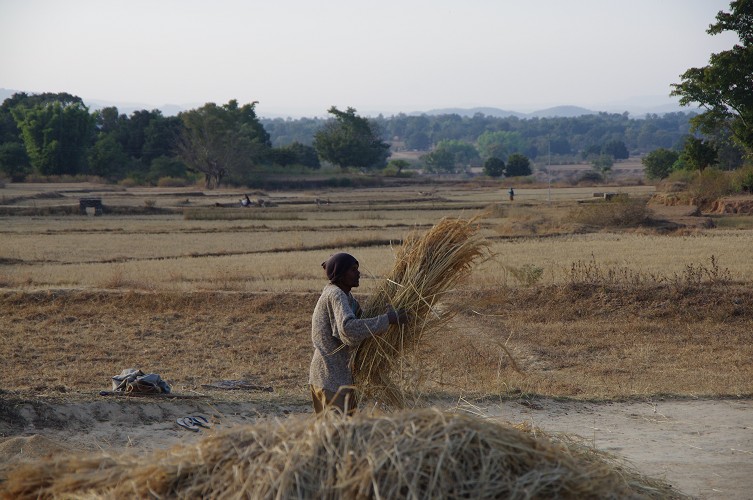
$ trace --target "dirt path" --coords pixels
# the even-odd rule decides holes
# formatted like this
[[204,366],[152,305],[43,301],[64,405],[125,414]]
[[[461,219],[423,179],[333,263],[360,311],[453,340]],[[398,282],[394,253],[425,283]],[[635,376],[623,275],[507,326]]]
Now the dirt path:
[[732,499],[753,498],[753,400],[701,400],[616,403],[584,403],[544,400],[525,406],[518,403],[510,403],[486,409],[490,414],[499,415],[512,422],[529,421],[546,431],[579,435],[599,449],[625,457],[643,473],[664,479],[681,491],[699,498]]
[[[564,433],[578,435],[597,448],[624,457],[645,474],[665,479],[682,492],[699,498],[728,499],[750,498],[753,491],[753,400],[697,400],[615,403],[592,403],[538,399],[529,403],[513,402],[461,408],[515,423],[528,422],[549,433]],[[80,402],[17,404],[0,422],[0,475],[21,460],[38,458],[63,450],[96,450],[113,451],[129,449],[139,453],[196,440],[211,430],[194,433],[179,427],[175,421],[178,417],[200,414],[212,417],[215,429],[250,423],[263,415],[284,418],[287,414],[309,412],[308,404],[269,401],[251,402],[213,402],[205,400],[141,400],[103,399]]]

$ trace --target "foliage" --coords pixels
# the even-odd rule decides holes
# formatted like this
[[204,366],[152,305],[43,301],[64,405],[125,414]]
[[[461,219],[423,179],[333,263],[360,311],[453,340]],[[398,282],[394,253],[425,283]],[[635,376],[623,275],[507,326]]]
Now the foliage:
[[725,172],[717,168],[712,167],[700,172],[690,185],[689,190],[691,195],[695,200],[697,205],[703,206],[727,195],[732,194],[734,190],[730,176]]
[[51,175],[74,174],[83,171],[86,161],[86,152],[93,139],[94,122],[86,107],[80,100],[55,100],[30,106],[26,103],[20,104],[12,109],[12,114],[20,131],[30,161],[36,172],[43,175]]
[[406,160],[402,159],[393,159],[388,162],[387,168],[394,171],[396,176],[400,176],[405,168],[409,167],[410,163]]
[[614,160],[612,156],[604,154],[602,154],[591,162],[594,169],[602,174],[603,176],[610,172],[614,164]]
[[505,268],[509,274],[513,276],[518,283],[523,286],[530,287],[538,284],[543,276],[544,270],[542,267],[531,264],[524,264],[523,266],[517,267],[509,265],[505,266]]
[[338,166],[343,169],[347,167],[368,168],[383,168],[389,155],[389,145],[381,140],[376,124],[372,123],[367,119],[357,115],[354,108],[349,107],[343,112],[333,106],[327,111],[334,116],[334,120],[328,121],[314,136],[314,147],[320,158]]
[[647,154],[640,162],[645,166],[644,171],[649,179],[664,179],[670,174],[673,166],[679,157],[679,153],[675,151],[663,148],[659,148]]
[[484,162],[484,166],[483,168],[485,175],[495,178],[501,177],[505,172],[505,164],[503,160],[499,158],[495,157],[490,157]]
[[471,144],[463,141],[453,140],[442,140],[437,145],[434,150],[423,158],[426,163],[429,170],[435,172],[454,173],[460,170],[461,171],[480,159],[479,155],[475,147]]
[[709,26],[707,34],[714,35],[728,31],[737,33],[740,43],[727,50],[711,55],[707,66],[700,68],[691,68],[681,75],[682,82],[672,85],[674,89],[671,94],[680,97],[680,103],[685,106],[695,103],[707,110],[694,123],[695,127],[703,126],[707,128],[728,128],[736,142],[744,148],[748,156],[753,158],[753,71],[753,2],[749,0],[737,0],[730,3],[731,12],[718,11],[715,23]]
[[316,150],[311,146],[305,145],[299,142],[295,142],[290,145],[274,148],[270,152],[270,159],[272,163],[285,167],[295,165],[299,165],[318,170],[321,166]]
[[682,165],[687,169],[703,171],[708,167],[717,163],[717,154],[716,150],[710,142],[692,136],[688,136],[685,141],[684,148],[680,155],[682,161]]
[[753,166],[749,165],[738,170],[733,173],[731,178],[732,186],[735,192],[742,192],[750,194],[753,194]]
[[262,160],[270,148],[269,137],[257,118],[255,112],[255,102],[239,106],[235,99],[220,107],[213,103],[208,103],[197,109],[180,114],[184,126],[182,135],[178,143],[178,154],[188,168],[205,176],[205,183],[208,188],[217,187],[227,175],[241,175]]
[[505,171],[505,176],[510,177],[527,176],[532,174],[532,172],[529,159],[525,156],[519,153],[513,153],[508,158],[507,165]]
[[629,153],[627,148],[624,142],[620,140],[613,140],[604,144],[601,150],[601,154],[611,155],[615,160],[625,159],[629,158]]
[[520,133],[512,131],[486,131],[479,136],[476,142],[478,151],[481,157],[485,159],[493,157],[504,159],[513,153],[522,151],[523,141]]
[[649,217],[649,212],[645,200],[636,199],[625,196],[618,196],[611,200],[582,204],[570,211],[569,217],[573,222],[601,227],[635,227],[647,221]]
[[21,182],[31,171],[29,163],[29,159],[23,144],[18,142],[8,142],[0,144],[0,174],[14,182]]
[[119,142],[115,139],[114,135],[102,135],[90,150],[88,159],[89,163],[88,171],[93,174],[112,180],[122,178],[126,172],[129,164],[131,160],[124,150]]

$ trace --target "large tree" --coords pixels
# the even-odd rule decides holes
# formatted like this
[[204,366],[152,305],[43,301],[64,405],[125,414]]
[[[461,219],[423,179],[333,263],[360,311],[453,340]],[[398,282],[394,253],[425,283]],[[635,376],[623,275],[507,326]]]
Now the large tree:
[[677,161],[679,157],[679,153],[669,149],[663,148],[659,148],[645,155],[641,161],[644,166],[646,176],[650,179],[662,179],[666,177],[671,173],[673,166]]
[[514,153],[509,156],[505,172],[505,177],[527,176],[532,174],[532,172],[529,159],[523,155],[518,153]]
[[695,127],[703,131],[718,128],[729,128],[736,143],[744,149],[749,158],[753,158],[753,76],[753,5],[753,0],[737,0],[730,3],[730,12],[719,11],[716,17],[717,22],[709,26],[707,33],[714,35],[727,31],[736,32],[740,42],[729,50],[711,55],[707,66],[700,68],[691,68],[681,75],[682,82],[671,86],[675,88],[670,95],[680,96],[680,104],[685,105],[696,104],[707,110],[692,120]]
[[69,100],[48,100],[28,107],[28,101],[11,108],[32,166],[40,175],[60,175],[65,174],[74,175],[85,170],[87,152],[94,139],[94,121],[87,108],[79,98]]
[[263,159],[271,147],[269,136],[257,118],[255,112],[255,102],[239,106],[235,99],[220,107],[213,103],[207,103],[203,107],[180,114],[184,126],[182,135],[178,142],[178,154],[189,169],[204,174],[207,188],[217,187],[225,176],[235,173],[240,176]]
[[342,168],[350,167],[367,168],[381,168],[385,166],[389,153],[390,146],[381,139],[377,126],[365,118],[357,115],[354,108],[348,107],[346,111],[342,111],[334,106],[327,111],[335,118],[327,122],[315,135],[313,145],[320,158]]

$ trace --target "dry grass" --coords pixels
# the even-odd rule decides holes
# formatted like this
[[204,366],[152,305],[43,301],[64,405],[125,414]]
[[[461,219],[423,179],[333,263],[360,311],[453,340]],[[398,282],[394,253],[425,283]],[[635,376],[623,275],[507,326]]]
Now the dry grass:
[[355,384],[362,393],[394,408],[404,408],[407,404],[406,383],[414,382],[416,372],[407,361],[418,347],[423,336],[439,329],[451,319],[452,313],[439,305],[445,295],[470,273],[473,264],[486,256],[487,243],[480,236],[475,221],[445,218],[424,234],[417,233],[406,239],[397,252],[393,268],[364,306],[364,316],[370,317],[381,313],[388,306],[407,311],[410,317],[408,324],[392,325],[386,333],[366,340],[355,350],[352,359]]
[[[445,189],[433,194],[441,208],[418,210],[415,227],[410,218],[415,192],[379,189],[346,191],[326,210],[302,210],[302,199],[335,195],[316,193],[280,195],[280,209],[307,216],[305,221],[189,221],[177,216],[4,218],[0,231],[0,348],[7,361],[0,368],[0,383],[4,389],[34,395],[62,392],[88,394],[109,386],[109,377],[126,367],[135,366],[162,374],[182,391],[216,379],[253,375],[306,401],[306,377],[310,360],[310,314],[323,282],[319,263],[336,249],[357,254],[365,276],[358,291],[363,303],[376,293],[394,266],[394,248],[414,229],[424,231],[455,207],[499,205],[503,208],[478,221],[478,233],[490,240],[493,259],[479,264],[456,292],[457,316],[435,335],[428,335],[414,362],[423,374],[416,391],[430,397],[515,397],[527,393],[584,398],[649,397],[658,394],[723,396],[753,394],[751,323],[750,284],[753,231],[708,229],[673,235],[624,230],[540,237],[501,237],[498,228],[509,221],[541,215],[552,224],[541,232],[568,230],[556,214],[568,211],[566,200],[585,196],[590,190],[553,190],[553,204],[523,201],[548,193],[521,189],[514,205],[504,201],[504,189]],[[237,192],[197,196],[177,190],[114,191],[107,196],[129,197],[128,202],[143,205],[143,199],[208,201],[204,198],[235,200]],[[349,210],[370,200],[399,204],[399,210]],[[10,183],[4,190],[26,198],[38,195]],[[452,215],[470,218],[478,213],[460,209]],[[54,203],[54,195],[37,199]]]
[[648,479],[612,457],[572,442],[556,441],[539,434],[471,416],[424,410],[385,415],[359,415],[349,419],[327,414],[323,419],[289,418],[282,422],[265,421],[249,427],[241,427],[207,438],[192,446],[180,446],[148,457],[121,456],[63,457],[18,468],[9,475],[4,498],[117,498],[132,497],[183,498],[514,498],[679,498],[683,496],[661,481]]

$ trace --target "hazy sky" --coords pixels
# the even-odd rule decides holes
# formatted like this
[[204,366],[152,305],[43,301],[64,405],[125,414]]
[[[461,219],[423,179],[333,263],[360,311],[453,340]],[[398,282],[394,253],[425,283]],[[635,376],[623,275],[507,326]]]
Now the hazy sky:
[[709,36],[705,31],[719,10],[729,11],[729,0],[365,0],[0,0],[0,87],[31,92],[68,92],[86,99],[144,104],[148,108],[171,104],[195,106],[208,102],[224,103],[233,98],[242,103],[256,101],[259,115],[324,116],[329,106],[354,107],[363,114],[423,111],[435,108],[489,106],[525,112],[556,105],[576,105],[592,108],[645,96],[666,96],[686,68],[707,65],[709,54],[730,48],[736,40],[731,34]]

